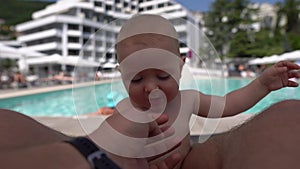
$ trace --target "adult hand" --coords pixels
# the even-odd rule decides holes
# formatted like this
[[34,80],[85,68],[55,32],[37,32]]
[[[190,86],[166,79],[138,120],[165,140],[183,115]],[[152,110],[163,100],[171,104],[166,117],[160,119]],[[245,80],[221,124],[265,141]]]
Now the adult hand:
[[[156,120],[150,123],[135,123],[125,118],[120,114],[116,113],[108,118],[97,130],[90,135],[90,138],[101,148],[106,149],[109,157],[114,161],[123,169],[170,169],[174,168],[176,164],[180,162],[181,158],[180,154],[176,153],[169,156],[165,159],[154,164],[150,163],[151,161],[160,157],[173,150],[179,146],[178,141],[171,137],[174,133],[168,126],[160,127],[168,121],[168,115],[163,115],[159,116]],[[145,151],[149,150],[156,155],[146,159],[147,154]],[[168,147],[168,151],[161,153],[155,153],[162,149],[167,149]],[[147,139],[158,135],[160,136],[155,139]],[[113,134],[112,132],[117,132]]]
[[298,83],[289,79],[294,78],[299,78],[300,76],[300,72],[296,70],[300,70],[300,66],[291,62],[287,61],[281,61],[266,69],[260,77],[258,78],[261,84],[266,87],[269,91],[271,91],[279,89],[283,87],[297,87],[298,85]]

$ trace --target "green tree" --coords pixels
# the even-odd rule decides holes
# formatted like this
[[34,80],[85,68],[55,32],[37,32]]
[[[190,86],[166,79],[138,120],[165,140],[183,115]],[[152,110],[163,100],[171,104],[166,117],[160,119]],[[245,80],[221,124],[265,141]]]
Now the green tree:
[[[284,37],[285,40],[283,42],[284,51],[288,51],[293,50],[300,49],[300,44],[299,40],[300,36],[300,21],[299,16],[300,12],[299,8],[300,4],[300,0],[284,0],[284,2],[283,3],[279,2],[275,5],[280,9],[278,10],[277,31],[281,32]],[[286,21],[286,25],[282,28],[281,28],[279,23],[283,22]]]
[[44,8],[48,5],[52,3],[50,2],[41,1],[33,0],[1,0],[0,11],[0,19],[4,21],[4,23],[0,24],[0,36],[3,35],[11,37],[9,38],[11,39],[15,38],[14,25],[30,20],[33,12],[40,10]]
[[17,65],[15,64],[17,64],[15,60],[7,59],[1,59],[0,57],[0,70],[5,69],[9,69],[15,66]]
[[233,38],[235,33],[239,31],[241,25],[247,25],[253,22],[250,17],[252,10],[247,8],[249,1],[247,0],[215,0],[205,18],[205,25],[208,29],[207,35],[218,52],[222,57],[227,54],[230,49],[230,42]]
[[281,35],[278,35],[270,36],[270,31],[269,29],[265,29],[258,32],[257,32],[252,35],[253,41],[251,41],[248,37],[248,33],[245,31],[241,31],[237,33],[234,37],[231,42],[232,47],[228,55],[228,57],[260,57],[269,56],[275,54],[281,54],[283,51],[282,42],[283,40]]

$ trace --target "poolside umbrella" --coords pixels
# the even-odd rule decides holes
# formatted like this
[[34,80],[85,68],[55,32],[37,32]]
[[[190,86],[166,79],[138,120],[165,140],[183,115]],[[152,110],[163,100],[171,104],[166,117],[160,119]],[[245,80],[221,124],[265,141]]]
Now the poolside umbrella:
[[247,63],[250,65],[255,65],[262,64],[262,58],[257,58],[252,60],[251,60]]
[[261,58],[257,58],[249,61],[248,64],[252,65],[267,64],[271,64],[276,63],[282,60],[284,60],[284,59],[277,55],[271,55],[273,56],[268,56]]
[[5,45],[0,43],[0,56],[1,58],[16,59],[20,59],[21,57],[30,58],[35,57],[39,57],[46,56],[46,55],[40,52],[35,51],[27,47],[14,48],[14,47],[7,46]]
[[26,47],[15,48],[13,47],[7,46],[3,44],[0,44],[0,58],[16,59],[18,60],[17,64],[18,63],[19,70],[24,73],[27,73],[28,69],[28,65],[26,60],[29,58],[37,57],[41,57],[46,55],[45,54],[35,51]]
[[293,61],[300,60],[300,50],[298,50],[296,51],[290,52],[282,54],[280,57],[285,60],[289,60]]
[[276,63],[284,59],[282,59],[282,58],[277,55],[271,55],[273,56],[265,57],[263,59],[263,63],[266,64],[271,64]]

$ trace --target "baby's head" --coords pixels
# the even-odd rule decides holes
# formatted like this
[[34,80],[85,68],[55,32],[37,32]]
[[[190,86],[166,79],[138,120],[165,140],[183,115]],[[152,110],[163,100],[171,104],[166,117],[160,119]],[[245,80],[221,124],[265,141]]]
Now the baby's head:
[[[181,74],[181,70],[185,60],[180,59],[179,45],[177,37],[177,33],[173,25],[166,19],[160,16],[154,15],[140,15],[132,18],[125,23],[122,27],[117,40],[117,54],[123,81],[128,92],[130,98],[135,105],[142,109],[148,109],[150,105],[148,97],[151,91],[155,89],[159,89],[165,93],[168,102],[177,96],[179,88],[179,81]],[[159,98],[156,101],[158,102]]]

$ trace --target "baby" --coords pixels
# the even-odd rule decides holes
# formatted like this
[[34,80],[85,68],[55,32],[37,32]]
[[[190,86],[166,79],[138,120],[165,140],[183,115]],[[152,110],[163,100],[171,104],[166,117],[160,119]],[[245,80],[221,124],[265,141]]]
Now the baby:
[[[106,135],[101,142],[102,146],[111,153],[119,156],[118,159],[125,158],[140,158],[147,157],[155,163],[171,153],[179,152],[182,156],[186,156],[190,149],[189,123],[192,113],[203,117],[216,118],[236,115],[250,108],[270,92],[285,87],[295,87],[299,85],[295,82],[288,79],[300,76],[296,71],[290,71],[300,69],[298,65],[288,62],[280,62],[266,69],[263,74],[244,87],[235,91],[230,92],[223,97],[217,96],[207,95],[195,90],[179,90],[179,83],[185,59],[180,56],[177,33],[173,25],[166,19],[160,16],[154,15],[138,15],[127,21],[122,27],[117,40],[117,52],[119,67],[124,85],[129,95],[129,97],[119,102],[116,107],[116,111],[108,120],[104,125],[111,125],[110,130],[107,126]],[[169,119],[164,125],[164,129],[158,132],[156,128],[158,124],[154,122],[157,117],[163,115],[167,115]],[[172,137],[171,143],[153,146],[146,146],[163,138],[171,133]],[[127,125],[133,123],[131,130],[124,131],[122,125]],[[110,142],[112,145],[103,146],[104,142]],[[171,148],[175,146],[180,142],[182,143],[174,149]],[[126,147],[130,147],[130,152],[126,151]],[[118,123],[108,122],[112,119]],[[131,150],[136,146],[136,151]],[[179,164],[176,168],[181,168]],[[122,145],[122,149],[118,145]]]

